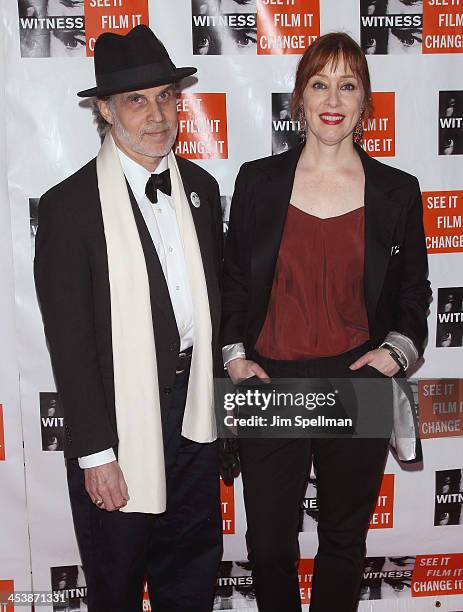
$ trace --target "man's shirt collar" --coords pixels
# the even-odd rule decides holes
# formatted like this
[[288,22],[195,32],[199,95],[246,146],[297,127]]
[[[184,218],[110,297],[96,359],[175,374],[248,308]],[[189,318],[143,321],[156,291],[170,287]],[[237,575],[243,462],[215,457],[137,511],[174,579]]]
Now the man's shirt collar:
[[[151,175],[151,173],[143,166],[129,157],[120,149],[116,145],[116,150],[117,150],[124,174],[137,200],[145,196],[145,190],[146,184]],[[154,172],[154,174],[159,174],[168,169],[168,159],[166,155],[161,160],[158,166]]]

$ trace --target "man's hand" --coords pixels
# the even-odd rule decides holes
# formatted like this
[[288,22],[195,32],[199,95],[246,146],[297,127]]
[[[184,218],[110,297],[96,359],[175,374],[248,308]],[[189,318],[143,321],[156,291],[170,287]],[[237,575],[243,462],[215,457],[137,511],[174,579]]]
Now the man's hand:
[[109,463],[95,467],[85,469],[85,489],[95,504],[98,500],[103,500],[103,504],[97,504],[99,508],[109,511],[117,510],[126,505],[129,498],[128,489],[122,472],[116,460]]
[[255,362],[242,358],[235,358],[227,364],[227,371],[233,383],[236,383],[251,377],[256,376],[262,380],[267,381],[270,379],[266,372]]
[[384,348],[380,348],[367,352],[349,366],[353,370],[357,370],[366,365],[373,367],[386,376],[391,377],[397,373],[400,368],[390,355],[388,350]]

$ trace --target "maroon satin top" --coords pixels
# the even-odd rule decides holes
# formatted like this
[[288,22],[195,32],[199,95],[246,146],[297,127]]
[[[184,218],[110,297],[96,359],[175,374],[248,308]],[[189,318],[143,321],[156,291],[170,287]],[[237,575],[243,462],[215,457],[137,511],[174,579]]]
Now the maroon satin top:
[[280,246],[269,304],[265,321],[255,347],[258,353],[272,359],[289,360],[338,355],[364,343],[369,339],[368,321],[364,299],[364,207],[325,220],[307,213],[290,204]]

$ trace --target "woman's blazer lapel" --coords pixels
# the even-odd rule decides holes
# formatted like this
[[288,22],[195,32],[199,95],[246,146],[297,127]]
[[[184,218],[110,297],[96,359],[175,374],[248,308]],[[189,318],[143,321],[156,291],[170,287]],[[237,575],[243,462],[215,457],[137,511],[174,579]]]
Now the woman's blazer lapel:
[[365,216],[364,253],[364,294],[370,329],[374,320],[376,309],[383,285],[392,250],[395,231],[399,218],[405,207],[402,202],[394,197],[397,186],[392,179],[391,169],[372,158],[360,147],[355,146],[359,155],[364,169],[365,179],[364,212]]
[[[304,145],[301,144],[286,152],[267,159],[268,163],[263,166],[261,174],[257,179],[255,184],[254,235],[252,240],[251,273],[253,288],[252,294],[255,296],[257,309],[253,307],[256,316],[255,323],[260,327],[264,321],[269,300],[280,245],[293,186],[295,172],[298,161]],[[258,335],[260,330],[254,328]]]

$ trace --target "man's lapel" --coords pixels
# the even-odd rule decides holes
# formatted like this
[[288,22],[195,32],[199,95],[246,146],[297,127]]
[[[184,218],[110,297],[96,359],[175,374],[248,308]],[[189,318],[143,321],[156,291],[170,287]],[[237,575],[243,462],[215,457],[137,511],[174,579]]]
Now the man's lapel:
[[170,326],[172,334],[179,334],[166,280],[158,255],[150,234],[138,205],[127,180],[126,181],[133,212],[144,254],[149,282],[151,303],[153,308],[164,316],[164,324]]

